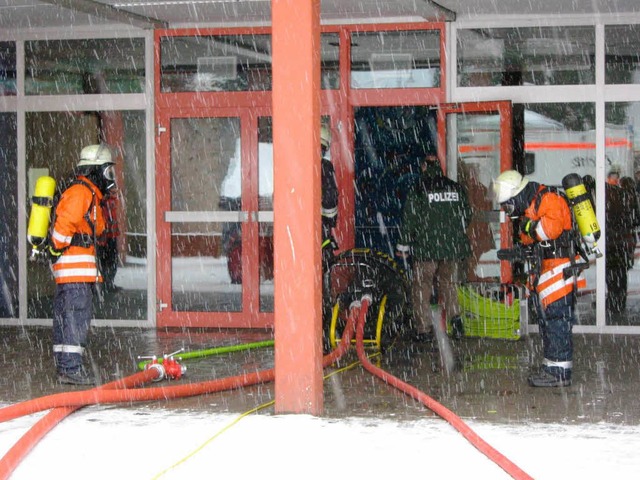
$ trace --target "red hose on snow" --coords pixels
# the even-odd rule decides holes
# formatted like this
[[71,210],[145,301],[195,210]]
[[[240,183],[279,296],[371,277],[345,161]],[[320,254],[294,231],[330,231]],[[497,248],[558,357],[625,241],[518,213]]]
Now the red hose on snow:
[[101,390],[95,389],[84,391],[55,394],[27,401],[0,409],[0,422],[9,420],[40,411],[58,407],[75,406],[81,406],[110,403],[150,401],[155,400],[164,400],[192,396],[240,388],[262,382],[272,381],[274,377],[273,369],[198,383],[163,387],[158,387],[139,389],[113,390]]
[[[156,379],[160,374],[158,370],[152,368],[90,390],[78,392],[68,392],[34,399],[0,409],[0,421],[6,421],[47,409],[54,409],[35,424],[21,438],[0,460],[0,479],[5,480],[41,439],[66,417],[83,406],[100,403],[113,403],[121,401],[138,401],[176,398],[190,396],[242,387],[274,380],[274,369],[206,382],[169,387],[153,388],[138,390],[128,390]],[[340,344],[336,349],[323,357],[323,367],[329,366],[341,357],[349,349],[355,330],[355,312],[350,312]],[[104,391],[121,390],[117,399],[104,395]]]
[[[7,452],[0,460],[0,479],[4,480],[9,477],[20,463],[43,437],[65,418],[72,413],[82,407],[80,406],[71,406],[67,407],[58,407],[52,410],[48,413],[29,429]],[[137,373],[128,377],[95,388],[98,389],[118,389],[135,387],[154,380],[159,374],[158,370],[152,369],[148,369],[143,372]]]
[[361,305],[351,304],[353,308],[360,310],[356,327],[356,348],[358,357],[364,368],[381,379],[386,383],[398,389],[416,400],[420,401],[428,408],[445,420],[463,435],[475,447],[515,479],[520,480],[529,480],[533,478],[525,472],[486,442],[476,433],[457,415],[421,391],[383,370],[373,365],[369,360],[364,349],[364,325],[367,311],[372,299],[366,295],[362,297]]
[[[118,390],[109,390],[97,388],[84,391],[59,393],[29,400],[11,406],[0,408],[0,422],[6,421],[41,411],[59,407],[82,406],[110,403],[161,400],[179,398],[235,389],[256,384],[269,382],[274,380],[275,374],[274,368],[235,376],[196,383],[131,390],[127,388]],[[349,347],[355,328],[355,319],[350,315],[339,346],[332,352],[323,357],[323,367],[330,365],[343,355]]]
[[[145,371],[87,391],[62,393],[27,401],[0,409],[0,422],[48,409],[55,409],[38,422],[3,458],[0,464],[8,470],[0,469],[0,475],[9,475],[40,439],[58,423],[72,412],[84,406],[94,404],[156,400],[178,398],[240,388],[246,386],[273,381],[275,374],[274,368],[226,378],[192,384],[132,390],[130,388],[143,383],[158,376]],[[357,319],[356,347],[358,356],[365,369],[422,403],[451,424],[455,428],[477,448],[515,479],[523,480],[532,478],[483,440],[456,415],[424,393],[370,363],[364,351],[364,320],[371,301],[370,297],[364,296],[361,302],[352,303],[349,316],[339,346],[332,352],[323,357],[323,367],[329,366],[342,356],[350,346]]]

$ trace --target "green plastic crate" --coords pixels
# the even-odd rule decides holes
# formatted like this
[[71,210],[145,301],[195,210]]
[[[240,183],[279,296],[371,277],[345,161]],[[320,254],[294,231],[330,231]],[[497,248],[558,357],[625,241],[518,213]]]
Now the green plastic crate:
[[[491,298],[497,289],[491,289],[485,290],[484,295],[466,286],[458,287],[458,297],[461,309],[465,337],[481,337],[514,340],[520,339],[522,335],[520,317],[521,310],[520,299],[515,297],[510,304]],[[448,333],[451,333],[450,328],[448,324]]]

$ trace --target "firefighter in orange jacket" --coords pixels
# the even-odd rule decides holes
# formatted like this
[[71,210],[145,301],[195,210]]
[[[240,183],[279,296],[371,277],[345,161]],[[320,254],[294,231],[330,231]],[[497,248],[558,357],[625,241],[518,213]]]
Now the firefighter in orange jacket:
[[77,167],[77,177],[62,194],[55,210],[49,249],[56,286],[53,309],[53,353],[59,382],[65,384],[90,385],[95,383],[94,376],[83,367],[83,351],[93,314],[93,293],[96,283],[103,281],[96,260],[96,240],[105,230],[105,222],[100,204],[104,194],[115,186],[115,172],[110,149],[104,145],[91,145],[82,149]]
[[587,286],[583,276],[565,278],[564,269],[575,264],[576,251],[574,245],[572,214],[566,199],[556,191],[536,182],[530,181],[517,172],[510,170],[502,173],[493,182],[494,195],[501,207],[510,217],[519,219],[520,231],[520,240],[523,245],[536,245],[541,256],[540,270],[531,286],[535,290],[538,300],[538,321],[543,344],[544,360],[540,370],[528,377],[528,383],[535,387],[544,387],[567,386],[571,385],[573,348],[572,327],[575,322],[574,312],[575,288]]

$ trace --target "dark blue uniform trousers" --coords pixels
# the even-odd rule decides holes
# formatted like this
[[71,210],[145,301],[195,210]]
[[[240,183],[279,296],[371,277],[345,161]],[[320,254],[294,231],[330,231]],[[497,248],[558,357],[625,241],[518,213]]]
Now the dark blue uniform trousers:
[[78,371],[82,368],[84,348],[93,314],[93,283],[70,283],[57,285],[54,301],[53,322],[53,345],[55,365],[59,373],[69,373]]
[[[557,376],[562,375],[569,378],[571,374],[573,351],[572,328],[575,321],[573,308],[574,300],[574,294],[572,293],[546,306],[539,316],[539,326],[543,344],[543,351],[545,363],[544,369]],[[561,365],[555,366],[556,362]]]

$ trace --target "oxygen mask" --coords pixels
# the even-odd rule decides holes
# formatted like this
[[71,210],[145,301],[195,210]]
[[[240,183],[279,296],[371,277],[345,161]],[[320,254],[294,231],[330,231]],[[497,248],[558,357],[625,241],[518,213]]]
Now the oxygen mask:
[[104,192],[108,191],[116,186],[116,175],[115,168],[114,164],[105,164],[102,168],[102,183],[101,187],[104,187]]

